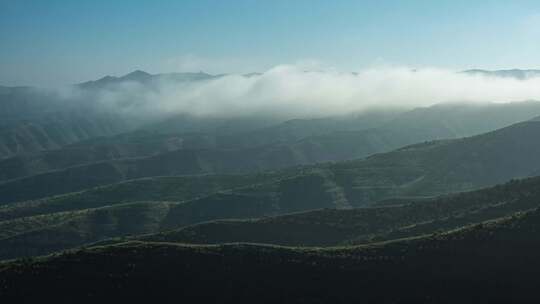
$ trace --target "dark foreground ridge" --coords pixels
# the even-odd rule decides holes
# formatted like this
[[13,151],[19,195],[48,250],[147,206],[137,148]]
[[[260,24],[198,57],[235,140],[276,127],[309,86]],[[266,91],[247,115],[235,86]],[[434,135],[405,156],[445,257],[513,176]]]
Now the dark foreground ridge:
[[537,288],[540,271],[540,239],[536,236],[540,225],[540,210],[530,211],[440,234],[362,246],[325,249],[281,247],[263,245],[237,244],[206,246],[194,246],[169,243],[133,242],[90,248],[32,260],[21,260],[0,264],[0,298],[3,303],[20,302],[35,303],[53,299],[58,302],[164,301],[230,303],[350,303],[357,300],[366,303],[534,303],[540,298]]

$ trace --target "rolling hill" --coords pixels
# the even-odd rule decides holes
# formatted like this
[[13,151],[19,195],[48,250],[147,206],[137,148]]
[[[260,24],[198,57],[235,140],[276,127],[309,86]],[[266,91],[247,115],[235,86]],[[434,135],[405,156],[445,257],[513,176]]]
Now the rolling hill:
[[[291,144],[305,137],[331,133],[337,130],[362,130],[377,126],[388,120],[393,114],[385,112],[372,112],[358,116],[325,118],[315,119],[297,119],[260,129],[231,134],[218,134],[212,131],[208,133],[201,132],[204,128],[202,124],[208,125],[217,124],[216,128],[222,130],[223,126],[216,120],[199,119],[195,122],[189,123],[189,117],[177,120],[178,124],[186,124],[181,128],[185,132],[173,133],[168,133],[158,128],[153,127],[120,134],[112,136],[93,137],[67,145],[34,153],[21,153],[8,158],[0,159],[0,181],[5,181],[57,170],[79,165],[86,165],[101,161],[150,156],[177,150],[196,150],[192,153],[199,153],[199,150],[213,150],[217,153],[223,150],[237,150],[241,149],[248,151],[255,147],[261,147],[269,153],[273,150],[283,150],[287,148],[278,146]],[[270,169],[280,165],[266,164]],[[288,159],[283,159],[284,166]]]
[[[433,107],[426,110],[407,114],[410,118],[394,120],[395,128],[384,127],[360,131],[332,132],[326,135],[311,136],[292,142],[237,148],[219,148],[206,147],[175,150],[174,142],[179,143],[178,137],[163,137],[162,145],[153,145],[154,150],[145,148],[149,142],[147,136],[135,137],[134,142],[118,146],[105,144],[105,151],[141,149],[148,153],[169,147],[174,150],[148,156],[113,159],[114,153],[105,154],[109,159],[59,169],[8,181],[0,184],[0,199],[2,203],[41,198],[142,177],[218,173],[243,173],[317,163],[324,161],[343,160],[370,155],[374,153],[399,147],[439,135],[455,136],[463,132],[448,126],[466,125],[460,120],[444,120],[436,117],[444,116],[453,117],[444,107]],[[331,171],[338,174],[364,174],[373,169],[366,167],[381,166],[381,162],[386,162],[376,175],[383,175],[389,178],[403,178],[412,184],[400,190],[395,187],[380,187],[386,181],[377,181],[369,186],[370,190],[359,195],[376,195],[375,200],[388,196],[409,195],[406,190],[417,184],[420,191],[413,189],[408,192],[427,192],[420,195],[431,195],[492,185],[516,177],[524,177],[533,172],[509,172],[519,169],[508,163],[509,168],[493,168],[501,172],[493,174],[484,171],[478,165],[492,166],[494,157],[502,157],[502,148],[521,156],[516,160],[524,166],[534,165],[534,160],[530,159],[536,148],[534,140],[526,139],[534,134],[524,134],[523,144],[511,138],[512,134],[503,135],[503,132],[519,132],[520,127],[534,133],[534,126],[514,126],[491,135],[458,141],[437,142],[420,149],[421,145],[363,161],[347,163],[351,170],[342,170],[338,164]],[[516,108],[516,118],[526,114],[534,117],[532,109],[539,103],[527,103],[520,106],[496,105],[495,117]],[[478,154],[475,159],[465,153],[485,153],[480,145],[472,141],[489,140],[490,136],[494,138],[500,137],[502,147],[485,152],[486,156]],[[94,148],[82,148],[80,159],[87,160],[96,159],[95,152],[84,152]],[[444,172],[449,176],[429,178],[421,172],[433,170]],[[485,116],[492,108],[480,108],[467,121]],[[454,177],[449,169],[440,167],[446,165],[458,170],[472,170],[467,172],[454,173],[464,175]],[[8,164],[25,171],[29,166],[5,160]],[[354,197],[352,204],[357,205],[373,199]],[[43,157],[33,158],[35,166],[50,167],[40,161]],[[423,120],[418,116],[425,116],[426,111],[433,114],[433,121]],[[457,117],[462,115],[462,108],[453,106]],[[383,172],[387,170],[397,170],[396,166],[403,167],[403,172]],[[415,122],[414,127],[407,128],[404,121]],[[443,128],[431,128],[436,122],[440,127],[442,122],[447,125]],[[192,137],[192,147],[202,142]],[[475,174],[486,174],[468,182]],[[522,145],[516,151],[510,151],[514,145]],[[47,187],[40,187],[46,179]],[[70,151],[57,152],[60,156]],[[31,187],[34,191],[21,191]],[[454,154],[449,149],[455,149],[458,154]],[[10,173],[9,176],[15,176],[19,173]],[[378,177],[367,177],[372,181]],[[442,184],[438,190],[436,183]],[[366,178],[359,176],[355,180]],[[425,191],[427,187],[433,191]],[[425,185],[428,180],[431,185]]]
[[[137,201],[143,202],[149,209],[154,202],[168,206],[153,230],[144,230],[145,234],[214,220],[236,218],[240,219],[264,217],[323,208],[342,209],[371,206],[382,199],[385,206],[394,198],[410,197],[409,201],[415,201],[414,197],[428,197],[454,192],[476,189],[502,183],[510,179],[530,176],[539,170],[538,155],[540,148],[536,139],[540,131],[540,122],[529,121],[488,133],[463,139],[431,142],[410,146],[388,153],[376,155],[363,160],[322,164],[254,175],[213,175],[142,179],[45,199],[4,205],[0,210],[0,218],[17,233],[6,235],[3,241],[18,242],[31,235],[36,239],[50,239],[49,234],[61,234],[68,227],[76,227],[77,233],[85,235],[100,223],[90,219],[98,213],[112,214],[110,221],[129,215],[131,206],[138,208]],[[218,222],[185,228],[178,233],[178,240],[197,243],[239,241],[267,242],[287,245],[308,244],[322,246],[367,242],[376,239],[390,239],[455,228],[460,226],[535,207],[536,201],[531,199],[536,192],[525,193],[522,200],[512,198],[514,191],[512,185],[520,189],[518,184],[510,184],[506,194],[497,190],[470,194],[462,199],[445,198],[386,208],[357,209],[350,212],[324,210],[303,214],[244,222]],[[122,228],[90,238],[76,238],[64,244],[65,248],[84,244],[87,240],[98,241],[108,237],[122,236],[138,233]],[[42,248],[41,254],[58,247],[48,247],[38,241],[22,241],[31,253],[34,247]],[[61,180],[52,177],[47,180],[45,191]],[[321,238],[310,234],[311,230],[320,232]],[[60,217],[62,221],[45,220]],[[488,193],[484,199],[479,193]],[[91,225],[81,225],[87,220]],[[15,256],[8,252],[5,256]],[[105,170],[104,176],[110,177]]]
[[350,209],[325,209],[257,219],[239,220],[218,220],[189,226],[182,228],[134,238],[145,241],[189,243],[194,244],[216,244],[242,242],[271,244],[290,246],[340,246],[412,237],[460,228],[460,227],[498,218],[521,211],[526,211],[540,206],[540,178],[518,180],[502,185],[475,191],[443,196],[425,201],[405,200],[403,204],[391,206]]
[[70,211],[109,206],[117,204],[141,201],[185,201],[205,197],[220,192],[231,191],[235,189],[269,183],[280,177],[286,177],[286,172],[275,173],[270,172],[250,175],[210,175],[175,177],[157,177],[140,179],[99,187],[78,192],[35,200],[0,206],[0,220],[10,220],[15,218]]
[[[169,184],[164,187],[164,180],[150,181],[144,180],[120,184],[115,187],[106,187],[84,192],[66,195],[44,200],[8,205],[0,208],[0,242],[1,246],[0,259],[46,254],[57,250],[75,247],[113,237],[156,232],[221,218],[250,218],[275,215],[313,208],[329,207],[334,208],[341,207],[335,193],[327,192],[333,186],[324,184],[325,180],[319,175],[308,175],[299,177],[281,178],[277,184],[273,184],[272,174],[264,175],[231,177],[169,178]],[[128,193],[134,201],[157,195],[168,195],[184,202],[165,202],[155,201],[131,202],[121,193]],[[305,195],[306,201],[298,199],[303,194],[299,189],[310,184],[319,190]],[[147,190],[162,190],[162,192],[152,192]],[[109,200],[115,196],[117,200]],[[132,192],[135,187],[138,191]]]
[[25,153],[33,153],[45,150],[56,149],[68,144],[98,136],[108,136],[131,130],[133,126],[132,122],[117,114],[109,111],[104,111],[93,102],[82,102],[75,100],[65,100],[57,91],[28,87],[5,87],[0,92],[0,159]]
[[15,157],[22,154],[35,153],[46,150],[57,149],[69,144],[99,136],[107,136],[114,135],[131,129],[130,123],[115,115],[102,113],[95,113],[94,115],[77,111],[62,111],[45,116],[38,119],[26,120],[17,121],[5,126],[0,126],[0,159],[8,157]]
[[[280,180],[280,190],[274,193],[267,191],[273,180],[260,178],[261,184],[241,187],[181,202],[143,202],[133,203],[100,199],[99,195],[115,189],[107,187],[90,192],[63,196],[54,199],[8,206],[0,209],[0,229],[4,231],[0,235],[0,258],[4,259],[25,256],[40,255],[108,239],[139,234],[151,234],[130,239],[149,241],[212,244],[236,242],[246,242],[296,246],[331,246],[357,244],[415,236],[454,229],[479,222],[538,207],[540,203],[540,178],[535,178],[513,181],[507,184],[471,192],[449,195],[422,201],[404,200],[405,204],[389,206],[352,209],[335,209],[344,207],[335,192],[326,192],[325,180],[316,175],[309,177],[293,177]],[[299,182],[320,182],[311,185],[320,192],[305,193]],[[176,190],[177,198],[190,198],[179,188],[169,187]],[[286,214],[314,208],[326,208],[314,211]],[[129,182],[118,186],[132,189]],[[174,178],[170,186],[180,185]],[[188,189],[195,184],[184,184],[184,189]],[[152,188],[141,188],[141,194]],[[211,192],[205,187],[201,193]]]

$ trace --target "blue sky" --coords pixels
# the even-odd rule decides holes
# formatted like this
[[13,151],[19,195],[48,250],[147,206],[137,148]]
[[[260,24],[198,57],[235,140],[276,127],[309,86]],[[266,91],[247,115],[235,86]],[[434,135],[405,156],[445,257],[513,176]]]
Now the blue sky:
[[510,68],[540,68],[540,1],[444,1],[366,1],[248,0],[120,1],[0,0],[0,85],[53,85],[77,82],[109,75],[121,75],[136,69],[142,69],[153,73],[177,71],[239,72],[262,71],[278,64],[314,64],[350,71],[376,65],[403,65],[413,67],[435,66],[456,69],[479,68],[491,69]]

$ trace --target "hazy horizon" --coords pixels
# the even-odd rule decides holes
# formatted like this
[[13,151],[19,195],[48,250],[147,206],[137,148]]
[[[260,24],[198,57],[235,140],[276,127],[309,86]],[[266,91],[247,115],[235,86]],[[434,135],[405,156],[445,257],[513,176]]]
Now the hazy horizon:
[[105,78],[91,87],[79,86],[65,86],[46,90],[66,102],[80,101],[99,105],[110,111],[144,119],[155,118],[179,114],[187,114],[200,117],[226,117],[273,116],[287,119],[343,115],[377,109],[409,109],[444,103],[503,103],[535,100],[540,101],[540,77],[536,74],[523,78],[456,72],[450,70],[433,68],[415,69],[404,67],[390,66],[364,69],[354,73],[322,68],[309,70],[302,65],[280,65],[256,75],[230,74],[213,77],[177,79],[169,77],[136,75],[132,78]]
[[159,5],[146,1],[94,1],[86,3],[60,0],[48,1],[17,1],[3,0],[0,15],[0,37],[3,46],[0,50],[0,85],[56,86],[87,81],[109,75],[123,75],[138,69],[154,74],[172,72],[194,72],[203,71],[213,74],[229,73],[238,74],[267,71],[278,65],[328,67],[347,72],[383,66],[404,66],[417,69],[434,68],[456,71],[471,69],[540,69],[540,46],[536,43],[540,38],[540,4],[536,1],[440,1],[429,3],[418,1],[320,1],[196,1],[164,1]]

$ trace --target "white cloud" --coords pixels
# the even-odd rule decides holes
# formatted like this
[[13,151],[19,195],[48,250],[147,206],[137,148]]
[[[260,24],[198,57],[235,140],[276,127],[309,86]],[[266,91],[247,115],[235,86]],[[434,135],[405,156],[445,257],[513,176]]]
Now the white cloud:
[[291,117],[324,116],[350,113],[376,107],[406,107],[427,106],[438,103],[449,102],[502,102],[532,100],[540,100],[540,78],[521,80],[510,78],[487,77],[478,75],[470,75],[444,69],[426,68],[415,70],[405,67],[393,67],[371,68],[355,73],[344,73],[332,69],[324,71],[306,72],[303,66],[292,65],[279,65],[258,76],[246,77],[239,75],[229,75],[211,80],[185,83],[169,82],[162,82],[155,89],[151,90],[141,85],[130,83],[111,90],[104,91],[100,94],[102,102],[132,113],[161,114],[186,113],[203,116],[240,116],[260,114],[275,114]]

